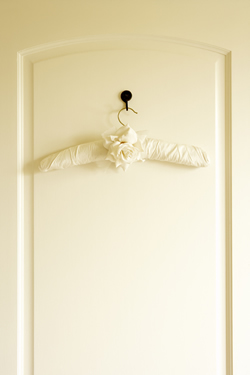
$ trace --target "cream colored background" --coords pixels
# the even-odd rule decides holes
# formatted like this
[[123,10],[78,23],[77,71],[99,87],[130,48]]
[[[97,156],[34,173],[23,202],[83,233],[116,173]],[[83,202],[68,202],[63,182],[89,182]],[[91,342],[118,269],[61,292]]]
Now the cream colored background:
[[[121,106],[117,87],[129,87],[134,95],[133,106],[139,112],[138,116],[129,116],[136,129],[145,129],[161,138],[202,145],[211,154],[212,166],[206,169],[195,169],[149,162],[134,165],[125,173],[92,165],[67,170],[62,173],[36,174],[34,182],[34,281],[34,358],[35,374],[63,374],[80,372],[94,374],[141,373],[145,374],[173,372],[203,373],[209,374],[219,367],[223,372],[225,357],[225,331],[216,325],[217,319],[223,326],[225,310],[223,294],[219,305],[216,299],[216,289],[224,285],[225,269],[220,270],[216,281],[216,252],[224,257],[225,247],[216,248],[216,168],[221,168],[222,174],[217,184],[224,185],[223,170],[219,165],[224,148],[224,139],[218,139],[219,161],[215,154],[215,130],[224,126],[223,122],[215,125],[215,66],[223,57],[203,51],[197,53],[195,49],[167,44],[168,52],[135,49],[122,50],[123,44],[120,40],[117,44],[118,49],[89,52],[38,62],[34,65],[34,159],[86,139],[98,139],[105,129],[118,124],[117,111]],[[216,341],[221,345],[221,357],[217,358]],[[223,227],[224,214],[219,213],[221,222]],[[223,78],[217,84],[224,84]]]
[[[248,72],[249,60],[248,44],[249,36],[249,7],[248,2],[182,2],[127,3],[125,8],[124,4],[110,2],[86,3],[74,2],[32,3],[23,1],[18,3],[12,2],[2,3],[1,42],[2,83],[1,96],[2,110],[1,129],[4,133],[1,137],[2,194],[1,203],[2,207],[1,224],[2,233],[1,238],[1,274],[3,279],[1,283],[2,319],[1,351],[2,355],[2,373],[11,374],[16,373],[16,294],[17,287],[16,268],[16,108],[16,52],[25,48],[52,41],[80,36],[126,33],[170,36],[190,39],[223,47],[233,51],[233,202],[233,252],[234,332],[234,374],[248,374],[247,346],[249,334],[249,306],[247,298],[247,286],[249,286],[249,274],[248,270],[249,260],[249,240],[247,236],[249,203],[247,192],[249,191],[248,157],[247,153],[249,133],[248,121],[249,76]],[[136,165],[130,176],[137,171],[146,171],[141,173],[149,173],[151,166],[146,165]],[[35,110],[39,122],[42,112],[42,101],[37,100],[38,106]],[[72,129],[66,130],[60,143],[68,141]],[[51,150],[44,147],[41,153],[53,151],[55,143],[50,145]],[[109,183],[118,176],[108,172]],[[100,170],[95,175],[100,178]],[[76,174],[73,170],[67,174]],[[92,176],[90,168],[87,173]],[[165,139],[168,134],[162,133]],[[118,175],[124,179],[126,175]],[[154,113],[148,116],[154,118]],[[101,129],[96,129],[95,135]],[[102,112],[107,113],[106,107]],[[156,168],[165,169],[161,166]],[[44,156],[40,154],[36,157]]]

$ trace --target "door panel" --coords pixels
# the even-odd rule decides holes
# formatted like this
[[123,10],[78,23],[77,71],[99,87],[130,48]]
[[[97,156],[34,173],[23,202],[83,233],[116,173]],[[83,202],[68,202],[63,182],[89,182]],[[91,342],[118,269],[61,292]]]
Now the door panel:
[[[26,75],[34,80],[26,94],[34,109],[27,107],[25,114],[28,119],[33,110],[33,121],[27,121],[24,141],[26,145],[24,186],[25,196],[26,270],[31,276],[25,286],[30,293],[25,302],[26,311],[34,310],[32,318],[27,321],[25,332],[34,335],[34,339],[26,339],[26,367],[31,369],[34,356],[34,374],[64,374],[80,372],[87,374],[189,373],[196,374],[226,373],[226,299],[225,268],[227,253],[225,243],[225,96],[225,55],[166,42],[163,48],[127,48],[113,42],[112,47],[68,54],[64,52],[58,57],[33,59]],[[92,164],[43,174],[37,170],[38,162],[50,153],[80,143],[100,139],[102,133],[113,126],[119,127],[117,114],[122,105],[119,95],[126,88],[133,92],[131,107],[138,111],[138,115],[122,113],[123,121],[128,121],[135,130],[147,130],[149,136],[171,142],[197,145],[206,150],[212,159],[209,168],[199,169],[165,163],[148,161],[134,164],[124,173],[108,163]],[[35,163],[33,180],[30,164]]]

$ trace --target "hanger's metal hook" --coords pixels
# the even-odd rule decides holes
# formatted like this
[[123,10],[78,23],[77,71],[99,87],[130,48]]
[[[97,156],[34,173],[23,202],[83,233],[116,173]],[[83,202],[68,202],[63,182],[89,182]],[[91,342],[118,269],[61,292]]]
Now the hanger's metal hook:
[[126,108],[122,108],[118,113],[118,119],[120,123],[124,126],[126,126],[126,124],[125,124],[121,121],[119,116],[121,112],[121,111],[126,110],[131,110],[132,111],[136,114],[138,114],[138,112],[137,112],[133,109],[129,107],[128,108],[128,109],[125,107]]

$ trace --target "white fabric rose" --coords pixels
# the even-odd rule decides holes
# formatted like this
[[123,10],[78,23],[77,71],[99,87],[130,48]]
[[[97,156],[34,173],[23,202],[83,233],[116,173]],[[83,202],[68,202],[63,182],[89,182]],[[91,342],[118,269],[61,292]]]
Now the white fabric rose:
[[143,141],[145,139],[145,135],[140,135],[135,132],[129,125],[127,125],[120,128],[114,132],[114,130],[106,132],[101,136],[105,139],[103,145],[108,151],[106,158],[108,160],[115,163],[116,167],[120,166],[126,171],[130,164],[136,161],[144,161],[142,153],[144,152]]

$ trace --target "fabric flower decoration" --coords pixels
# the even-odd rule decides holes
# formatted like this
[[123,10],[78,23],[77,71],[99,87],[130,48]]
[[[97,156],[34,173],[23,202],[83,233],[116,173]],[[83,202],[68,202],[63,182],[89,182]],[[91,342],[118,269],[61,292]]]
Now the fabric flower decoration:
[[145,135],[141,135],[137,133],[128,125],[121,127],[117,130],[113,129],[106,132],[101,135],[104,139],[103,145],[108,151],[106,158],[108,160],[115,163],[116,167],[121,166],[125,172],[129,166],[129,165],[137,161],[144,161],[143,156],[144,147],[143,146],[143,140],[145,139]]

